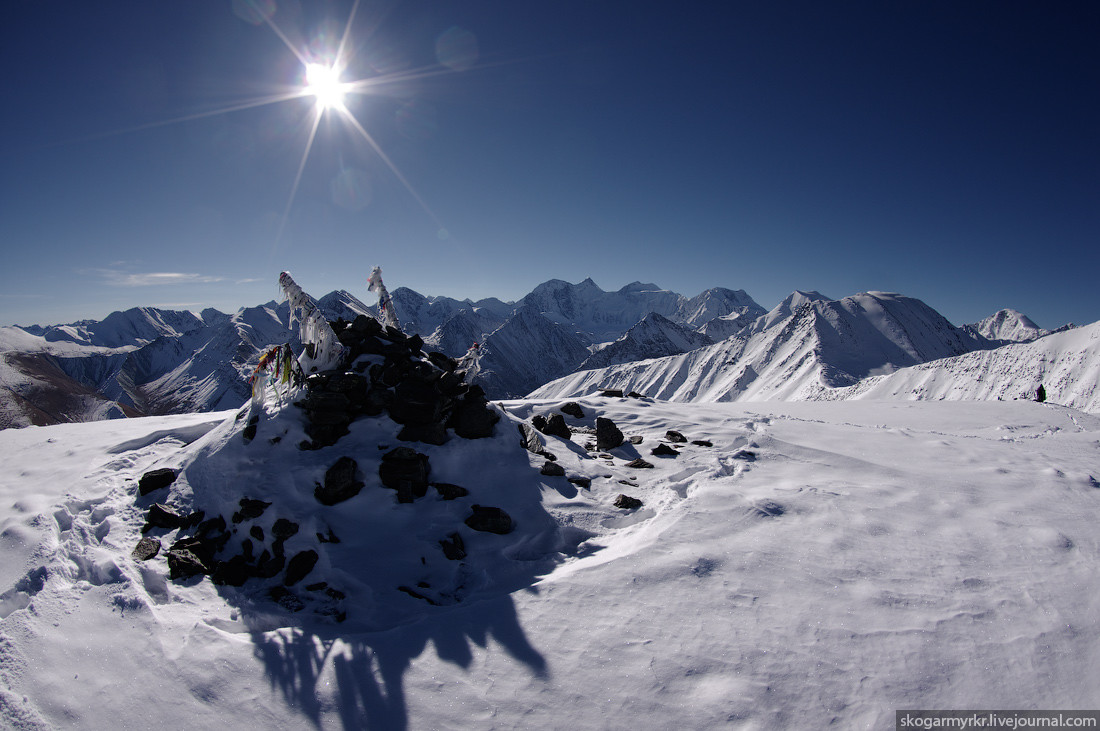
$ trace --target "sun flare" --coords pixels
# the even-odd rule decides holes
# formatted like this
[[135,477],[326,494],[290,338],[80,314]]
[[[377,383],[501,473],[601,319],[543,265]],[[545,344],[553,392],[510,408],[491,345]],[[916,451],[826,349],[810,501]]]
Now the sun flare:
[[334,66],[327,66],[312,63],[306,65],[305,75],[306,79],[305,91],[316,98],[318,106],[323,109],[342,108],[346,90],[346,85],[340,81],[340,71]]

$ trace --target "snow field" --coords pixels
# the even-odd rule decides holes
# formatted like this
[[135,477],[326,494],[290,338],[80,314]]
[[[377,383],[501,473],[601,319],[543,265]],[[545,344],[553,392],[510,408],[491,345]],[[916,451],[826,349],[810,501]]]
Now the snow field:
[[[186,722],[197,727],[282,728],[820,728],[889,728],[896,708],[1096,708],[1100,673],[1097,510],[1100,505],[1100,419],[1071,409],[1031,403],[884,402],[687,404],[592,397],[579,400],[586,417],[565,421],[584,431],[601,415],[643,443],[610,450],[610,459],[583,450],[588,434],[543,438],[569,476],[592,478],[589,490],[538,473],[543,459],[520,449],[516,421],[558,409],[563,400],[501,402],[504,415],[492,439],[412,446],[429,455],[433,479],[467,486],[471,496],[447,502],[430,493],[406,506],[376,482],[382,445],[398,446],[389,421],[363,419],[335,446],[308,453],[293,449],[302,428],[294,410],[267,413],[246,447],[232,412],[0,431],[0,579],[0,719],[11,728],[142,728]],[[169,582],[162,558],[139,564],[130,557],[149,503],[231,510],[242,494],[276,503],[257,522],[266,528],[284,513],[302,523],[288,555],[330,528],[342,543],[327,545],[312,575],[348,591],[346,623],[283,610],[249,588],[214,587],[208,579]],[[312,485],[345,450],[357,460],[366,484],[359,496],[331,509],[313,502]],[[460,525],[472,502],[503,507],[518,524],[508,536],[475,533]],[[136,499],[136,478],[160,465],[185,469],[171,491]],[[445,561],[436,540],[457,528],[466,539],[467,561]],[[669,428],[714,445],[674,444],[675,458],[650,455]],[[422,580],[439,607],[395,590]],[[619,492],[644,500],[637,511],[612,507]],[[625,467],[637,455],[655,465],[651,470]]]

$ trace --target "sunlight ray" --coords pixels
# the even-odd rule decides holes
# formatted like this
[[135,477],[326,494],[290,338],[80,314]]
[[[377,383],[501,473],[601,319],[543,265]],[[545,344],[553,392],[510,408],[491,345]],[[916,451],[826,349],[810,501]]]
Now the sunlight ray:
[[371,148],[375,152],[434,222],[441,231],[445,228],[436,215],[392,161],[352,114],[345,109],[340,109],[341,113],[345,119],[363,138]]
[[306,143],[292,186],[275,239],[275,246],[280,241],[289,217],[290,211],[298,190],[305,166],[307,162],[324,110],[320,107],[316,107],[313,122]]

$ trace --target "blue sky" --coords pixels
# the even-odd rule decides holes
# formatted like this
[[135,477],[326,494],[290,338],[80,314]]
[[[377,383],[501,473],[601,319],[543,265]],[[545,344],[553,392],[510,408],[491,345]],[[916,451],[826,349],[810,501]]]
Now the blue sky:
[[315,296],[342,287],[370,302],[365,278],[379,264],[388,286],[453,297],[517,299],[545,279],[594,280],[608,291],[640,279],[691,296],[713,285],[744,289],[767,308],[795,289],[815,289],[835,298],[868,290],[897,291],[920,298],[960,325],[1013,306],[1047,327],[1100,320],[1100,96],[1100,4],[1090,2],[943,1],[666,3],[624,2],[361,1],[349,30],[342,81],[365,81],[345,97],[346,112],[326,110],[302,165],[317,105],[312,95],[236,110],[247,104],[301,92],[305,59],[331,59],[354,5],[352,1],[213,0],[89,3],[10,0],[2,5],[5,112],[0,118],[0,324],[59,323],[139,305],[230,311],[277,297],[277,272],[287,268]]

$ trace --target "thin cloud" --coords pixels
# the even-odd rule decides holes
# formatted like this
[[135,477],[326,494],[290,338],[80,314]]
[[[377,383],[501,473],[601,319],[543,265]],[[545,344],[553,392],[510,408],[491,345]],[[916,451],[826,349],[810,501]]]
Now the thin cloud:
[[109,269],[91,270],[103,279],[110,286],[129,287],[164,286],[186,284],[204,284],[225,281],[224,277],[212,276],[193,273],[167,272],[127,272]]

